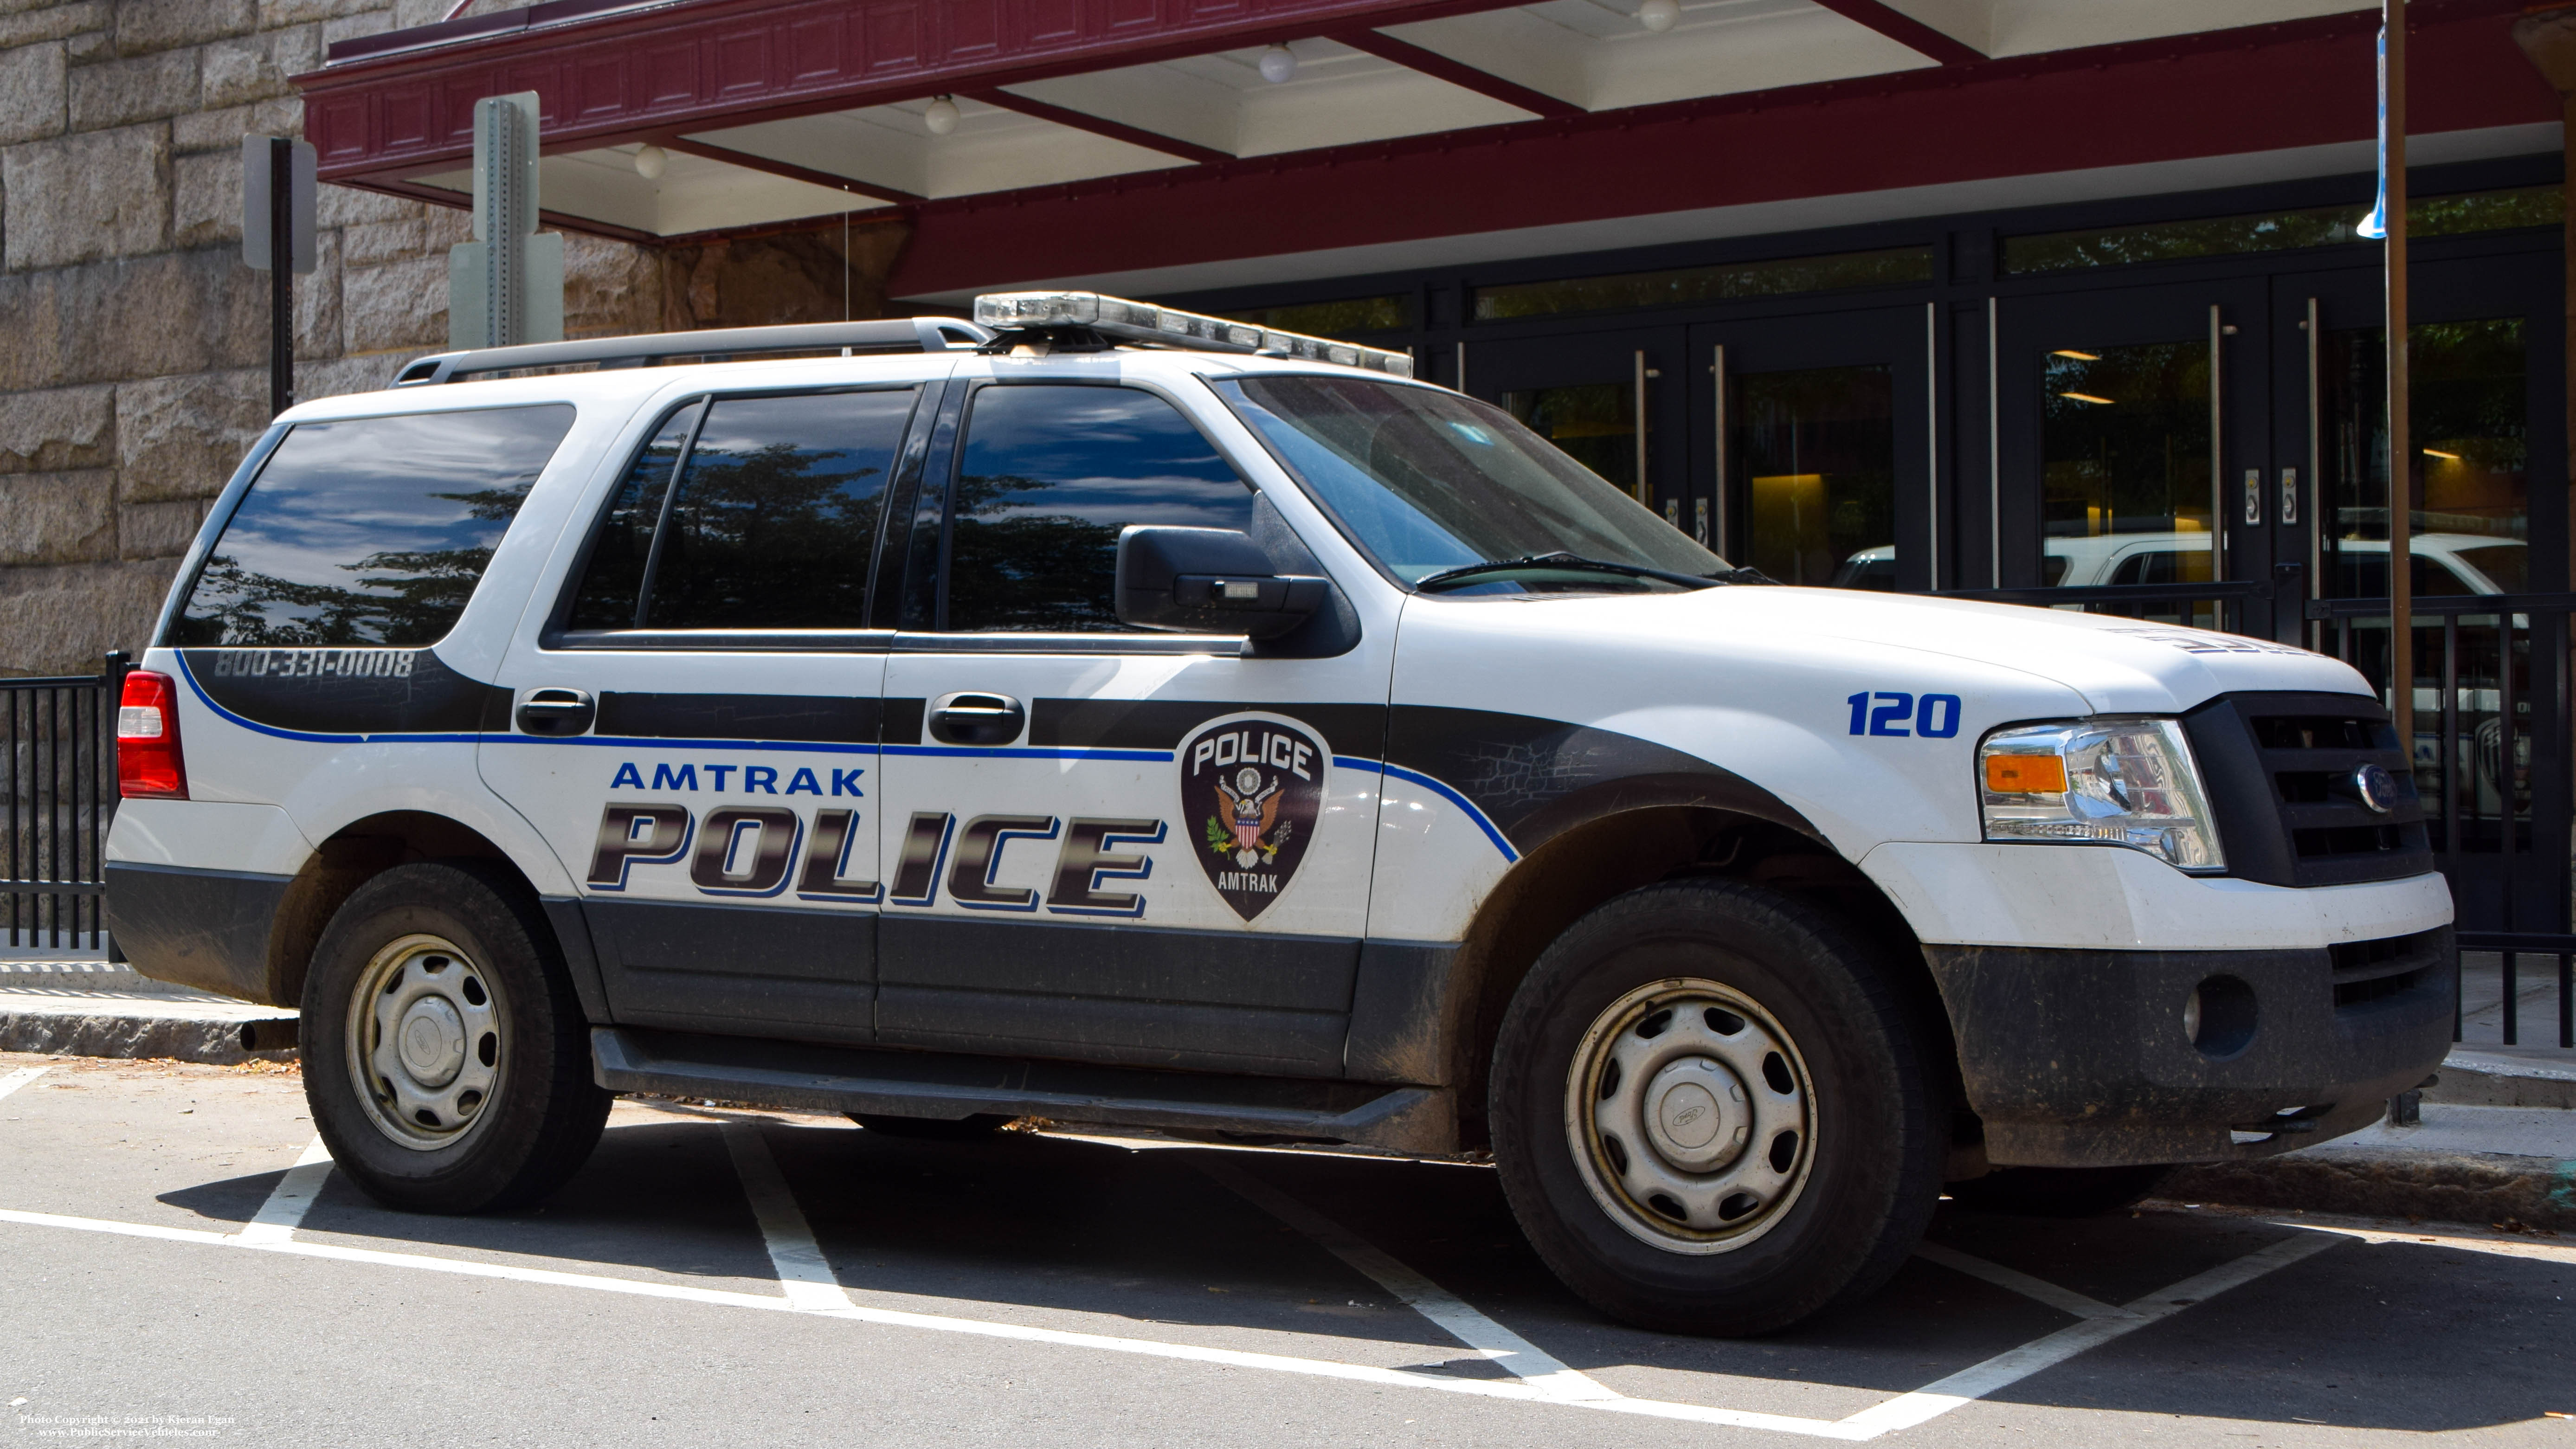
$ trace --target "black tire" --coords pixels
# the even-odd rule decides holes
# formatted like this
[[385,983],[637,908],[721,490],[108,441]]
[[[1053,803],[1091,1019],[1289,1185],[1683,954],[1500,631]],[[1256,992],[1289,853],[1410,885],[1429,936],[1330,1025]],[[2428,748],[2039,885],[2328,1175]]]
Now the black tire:
[[1952,1184],[1946,1189],[1955,1202],[1980,1210],[2003,1214],[2057,1218],[2087,1218],[2123,1209],[2153,1194],[2173,1170],[2168,1164],[2086,1168],[2004,1167],[1978,1178]]
[[[1914,1251],[1938,1198],[1948,1122],[1899,988],[1878,955],[1808,904],[1747,883],[1715,880],[1659,884],[1614,899],[1585,916],[1549,947],[1516,992],[1499,1033],[1489,1094],[1493,1148],[1508,1200],[1537,1253],[1572,1290],[1605,1314],[1654,1331],[1733,1336],[1769,1333],[1859,1300],[1879,1288]],[[1693,1176],[1666,1159],[1684,1083],[1692,1064],[1747,1052],[1727,1023],[1759,1052],[1758,1087],[1736,1069],[1737,1107],[1717,1106],[1711,1129],[1739,1112],[1753,1133],[1718,1170]],[[1732,1221],[1723,1215],[1757,1190],[1715,1199],[1713,1208],[1637,1201],[1638,1183],[1673,1182],[1677,1175],[1715,1195],[1738,1178],[1767,1196]],[[1599,1122],[1635,1094],[1645,1158],[1632,1160]],[[1620,1075],[1618,1053],[1643,1052],[1633,1076]],[[1785,1102],[1804,1116],[1804,1141],[1788,1128]],[[1631,1095],[1618,1091],[1652,1067],[1652,1079]],[[1660,1127],[1645,1128],[1648,1091]]]
[[1007,1115],[977,1114],[954,1120],[854,1112],[848,1115],[864,1129],[891,1137],[929,1141],[956,1142],[980,1140],[993,1134],[1015,1119]]
[[[318,942],[302,996],[302,1046],[307,1097],[316,1125],[338,1168],[377,1201],[401,1210],[455,1214],[524,1205],[545,1197],[577,1171],[598,1140],[613,1098],[592,1081],[587,1025],[550,930],[523,884],[490,863],[468,860],[404,864],[366,881],[335,914]],[[351,1001],[364,988],[378,1007],[353,1022]]]

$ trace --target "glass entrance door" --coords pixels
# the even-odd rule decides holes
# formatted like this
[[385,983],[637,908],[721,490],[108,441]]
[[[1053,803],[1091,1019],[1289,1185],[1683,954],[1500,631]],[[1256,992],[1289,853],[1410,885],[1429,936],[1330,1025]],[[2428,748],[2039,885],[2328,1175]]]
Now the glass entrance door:
[[[2209,584],[2269,580],[2274,559],[2262,468],[2268,447],[2266,313],[2261,282],[2233,282],[2205,287],[2161,287],[2003,298],[1994,310],[1997,451],[1986,543],[1992,584],[2007,588]],[[2281,626],[2272,602],[2242,589],[2135,605],[2141,616],[2271,635]]]
[[1696,532],[1731,561],[1789,584],[1914,591],[1933,587],[1934,511],[1930,494],[1932,424],[1927,312],[1911,308],[1862,311],[1826,317],[1708,324],[1692,328],[1696,465],[1687,512]]
[[[2415,265],[2411,277],[2409,455],[2392,460],[2386,417],[2386,341],[2380,273],[2373,266],[2275,280],[2275,479],[2295,469],[2305,517],[2287,522],[2276,482],[2275,525],[2283,544],[2309,559],[2315,602],[2301,640],[2351,661],[2390,700],[2391,477],[2399,478],[2410,523],[2415,777],[2437,854],[2467,929],[2563,930],[2568,886],[2567,617],[2544,601],[2568,585],[2568,510],[2554,258],[2514,257]],[[2543,595],[2536,607],[2487,605],[2480,596]]]
[[1688,439],[1682,406],[1681,328],[1654,327],[1469,342],[1463,349],[1464,390],[1501,406],[1572,457],[1683,529],[1690,526],[1686,473]]

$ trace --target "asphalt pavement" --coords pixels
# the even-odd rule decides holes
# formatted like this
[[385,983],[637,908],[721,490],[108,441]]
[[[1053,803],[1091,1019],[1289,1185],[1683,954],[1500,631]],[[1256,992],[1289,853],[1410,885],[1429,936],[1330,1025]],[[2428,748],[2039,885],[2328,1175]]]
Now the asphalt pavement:
[[895,1140],[831,1119],[624,1100],[588,1168],[540,1209],[459,1219],[394,1214],[356,1193],[316,1148],[294,1069],[0,1055],[0,1268],[8,1288],[0,1429],[26,1443],[149,1438],[292,1445],[1271,1444],[1791,1445],[1802,1442],[2322,1445],[2433,1435],[2482,1444],[2575,1444],[2576,1374],[2576,1242],[2542,1235],[2162,1205],[2078,1224],[1984,1216],[1945,1206],[1923,1256],[1864,1308],[1780,1336],[1743,1341],[1655,1336],[1605,1321],[1558,1288],[1520,1240],[1487,1168],[1013,1130],[970,1145]]

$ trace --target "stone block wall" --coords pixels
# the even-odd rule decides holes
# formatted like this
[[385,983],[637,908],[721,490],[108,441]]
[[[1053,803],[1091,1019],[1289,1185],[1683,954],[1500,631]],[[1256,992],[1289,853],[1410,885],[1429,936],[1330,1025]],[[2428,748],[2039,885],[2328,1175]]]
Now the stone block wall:
[[[441,19],[450,0],[0,0],[0,676],[92,672],[106,649],[140,650],[178,563],[211,501],[268,420],[268,279],[240,259],[240,142],[245,135],[300,135],[302,108],[289,77],[319,67],[330,41]],[[817,320],[841,315],[843,268],[849,268],[855,315],[874,316],[904,229],[884,223],[858,229],[845,259],[839,229],[664,251],[574,234],[566,239],[566,324],[572,336]],[[382,386],[406,360],[446,344],[446,249],[471,234],[465,212],[326,185],[319,196],[319,270],[296,279],[297,396],[304,400]]]

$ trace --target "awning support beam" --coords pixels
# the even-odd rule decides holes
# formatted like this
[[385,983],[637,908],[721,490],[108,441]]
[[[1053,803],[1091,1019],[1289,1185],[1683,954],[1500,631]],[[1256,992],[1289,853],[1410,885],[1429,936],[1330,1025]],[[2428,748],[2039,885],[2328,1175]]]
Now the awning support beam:
[[1361,28],[1330,32],[1326,38],[1414,71],[1550,119],[1586,115],[1584,107],[1506,79],[1377,30]]

